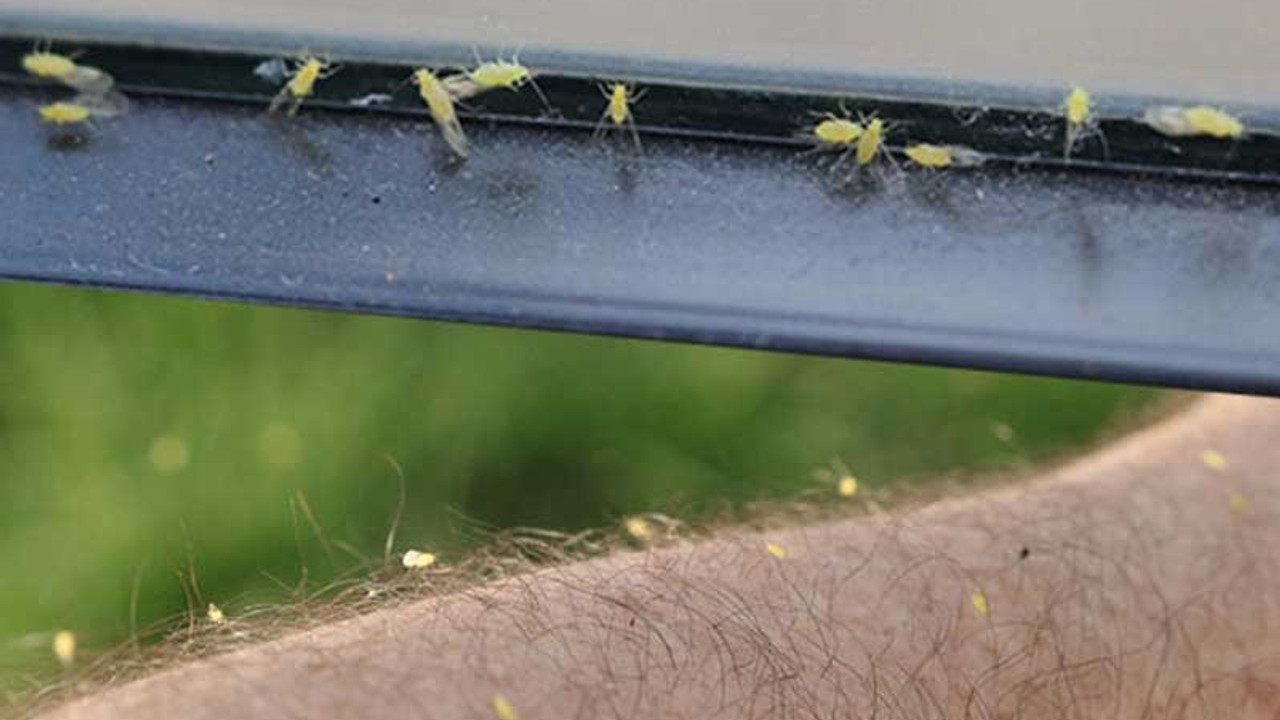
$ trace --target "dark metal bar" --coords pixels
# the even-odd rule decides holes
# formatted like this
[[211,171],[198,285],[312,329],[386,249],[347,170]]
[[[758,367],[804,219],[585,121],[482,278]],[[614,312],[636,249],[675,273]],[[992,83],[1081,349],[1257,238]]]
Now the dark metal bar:
[[[539,87],[551,101],[549,108],[533,93],[491,92],[469,101],[463,116],[552,127],[590,129],[599,122],[604,102],[598,85],[605,80],[635,80],[647,90],[636,114],[642,133],[796,146],[813,144],[803,133],[821,112],[848,112],[855,117],[877,115],[891,122],[890,145],[921,141],[969,146],[998,163],[1217,178],[1280,184],[1280,135],[1258,130],[1239,140],[1167,137],[1134,120],[1144,107],[1140,98],[1108,98],[1108,109],[1124,114],[1103,118],[1096,129],[1067,156],[1064,152],[1065,128],[1058,97],[1046,100],[1044,94],[1003,90],[995,100],[954,93],[928,95],[928,87],[863,83],[851,77],[843,88],[829,78],[810,80],[799,74],[783,85],[776,75],[752,86],[743,84],[746,73],[714,68],[664,77],[664,68],[630,68],[617,63],[588,70],[587,58],[571,58],[560,67],[537,66]],[[280,52],[260,52],[78,40],[59,45],[114,75],[131,92],[262,103],[278,90],[280,82],[261,78],[254,69]],[[423,48],[419,58],[335,57],[344,63],[340,73],[318,84],[312,105],[365,112],[423,114],[425,110],[406,79],[416,63],[445,69],[473,62],[457,48]],[[0,37],[0,66],[9,82],[28,82],[17,69],[21,55],[30,51],[35,36]],[[392,95],[387,104],[357,109],[351,102],[375,93]],[[1250,119],[1276,125],[1276,114],[1259,112]]]
[[[79,135],[58,135],[37,123],[32,109],[57,89],[0,89],[0,276],[339,309],[1158,384],[1280,394],[1280,194],[1265,186],[1006,165],[949,173],[903,170],[837,187],[824,167],[790,147],[648,134],[642,155],[552,125],[470,122],[476,153],[466,165],[450,162],[425,117],[310,109],[288,121],[246,104],[138,96],[130,115]],[[103,62],[124,79],[128,68]]]

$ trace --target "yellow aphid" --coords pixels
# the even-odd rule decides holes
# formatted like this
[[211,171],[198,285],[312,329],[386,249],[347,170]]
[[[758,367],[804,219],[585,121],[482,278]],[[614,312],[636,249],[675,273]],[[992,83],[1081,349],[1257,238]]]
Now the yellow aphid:
[[1246,496],[1238,492],[1234,491],[1229,493],[1228,500],[1229,507],[1233,512],[1242,513],[1248,510],[1249,506],[1249,502]]
[[47,47],[43,48],[38,47],[21,58],[21,64],[24,70],[30,74],[40,78],[61,80],[71,76],[75,73],[77,66],[74,60],[67,56],[49,51]]
[[1162,134],[1176,137],[1191,136],[1208,136],[1218,138],[1241,138],[1246,130],[1240,121],[1224,111],[1205,106],[1198,106],[1187,108],[1171,106],[1149,108],[1143,115],[1143,122]]
[[52,642],[52,651],[59,662],[64,668],[69,668],[75,663],[77,648],[77,641],[74,633],[68,630],[59,630],[54,634]]
[[1068,93],[1063,102],[1063,109],[1066,122],[1066,127],[1064,147],[1064,157],[1069,158],[1072,151],[1079,142],[1095,126],[1095,119],[1090,95],[1084,88],[1077,86]]
[[628,86],[622,83],[615,83],[608,88],[607,115],[615,126],[620,126],[631,119],[630,105],[632,98],[632,93]]
[[483,92],[501,88],[512,90],[518,90],[526,84],[531,86],[548,112],[554,113],[548,100],[534,80],[534,72],[514,57],[510,61],[500,59],[487,62],[480,62],[476,67],[461,74],[447,77],[441,81],[455,100],[466,99]]
[[1070,91],[1064,101],[1065,116],[1069,126],[1081,127],[1090,121],[1092,116],[1091,96],[1084,88],[1077,86]]
[[850,475],[846,475],[839,480],[837,484],[837,493],[844,498],[851,498],[857,494],[859,487],[857,479]]
[[286,115],[292,116],[296,114],[304,99],[313,94],[315,85],[319,80],[331,75],[336,70],[327,62],[314,56],[308,56],[296,62],[295,66],[288,72],[288,80],[270,104],[269,111],[274,112],[286,102],[291,103]]
[[650,523],[645,518],[633,516],[628,518],[624,522],[624,528],[628,535],[634,539],[642,543],[648,543],[654,538],[654,531]]
[[864,129],[862,125],[847,118],[829,116],[814,127],[813,134],[819,143],[830,146],[849,147],[853,145],[863,133]]
[[858,166],[864,166],[870,164],[881,151],[884,131],[884,122],[878,118],[874,118],[865,124],[863,131],[859,137],[857,143],[856,159]]
[[942,146],[925,143],[919,143],[907,147],[904,152],[908,158],[917,164],[925,167],[938,168],[949,167],[952,162],[951,154],[948,149]]
[[412,569],[423,569],[428,568],[435,564],[437,558],[435,554],[426,552],[422,552],[415,550],[409,550],[404,553],[402,557],[402,564],[405,568]]
[[833,458],[829,467],[820,468],[814,471],[815,477],[821,482],[835,485],[835,492],[842,498],[851,498],[857,494],[860,488],[859,481],[846,464],[839,457]]
[[1211,136],[1217,138],[1241,138],[1244,134],[1244,125],[1236,118],[1221,110],[1205,106],[1196,106],[1185,110],[1185,116],[1190,127],[1199,134]]
[[493,698],[492,703],[496,717],[500,720],[518,720],[519,716],[515,710],[513,705],[502,694],[496,694]]
[[778,560],[785,560],[788,556],[786,549],[780,545],[775,543],[768,543],[766,546],[766,551],[773,557]]
[[1202,463],[1209,469],[1220,472],[1228,469],[1228,462],[1225,456],[1219,452],[1214,450],[1205,450],[1202,455]]
[[412,78],[421,98],[427,106],[434,121],[451,150],[461,157],[468,156],[468,143],[458,118],[452,97],[440,79],[428,69],[421,68],[414,71]]
[[88,121],[92,115],[91,109],[83,104],[71,102],[57,102],[41,106],[37,110],[42,121],[56,125],[67,125],[84,123]]
[[986,159],[982,153],[967,147],[955,145],[937,145],[925,143],[919,143],[907,147],[904,152],[908,158],[917,164],[928,168],[967,167],[981,165]]
[[479,91],[501,88],[516,90],[532,79],[532,71],[518,62],[518,59],[514,58],[510,61],[500,59],[483,63],[467,73],[467,77],[477,86]]
[[979,589],[975,589],[970,596],[971,603],[975,611],[979,616],[988,617],[990,609],[988,599],[984,592]]
[[597,126],[595,135],[599,136],[611,127],[606,123],[611,123],[612,129],[620,130],[624,127],[628,129],[637,148],[641,145],[635,125],[632,107],[642,96],[644,91],[636,92],[633,87],[623,83],[613,83],[607,86],[602,86],[601,90],[607,100],[605,109]]
[[527,83],[532,82],[533,72],[514,58],[510,61],[500,59],[487,62],[481,62],[473,69],[465,71],[459,75],[452,75],[443,79],[442,83],[455,100],[466,99],[485,91],[502,88],[517,90]]
[[207,609],[207,618],[213,625],[222,625],[226,623],[226,618],[224,613],[217,605],[210,603]]

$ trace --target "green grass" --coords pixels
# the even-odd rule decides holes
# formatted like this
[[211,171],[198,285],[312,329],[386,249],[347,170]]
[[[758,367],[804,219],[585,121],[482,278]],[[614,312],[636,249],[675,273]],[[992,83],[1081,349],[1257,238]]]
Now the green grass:
[[[520,524],[566,529],[594,526],[641,509],[694,510],[727,501],[789,496],[813,484],[812,469],[839,454],[870,485],[1021,464],[1089,442],[1116,417],[1156,397],[1151,391],[1107,385],[300,311],[8,284],[0,289],[0,682],[47,662],[47,648],[20,650],[19,638],[58,627],[74,628],[87,646],[105,647],[128,636],[131,585],[140,576],[139,617],[143,624],[187,607],[175,573],[191,553],[206,600],[221,601],[272,586],[262,571],[295,583],[302,562],[317,581],[337,571],[304,530],[299,542],[289,499],[302,491],[328,535],[377,556],[399,491],[386,455],[404,466],[409,494],[401,544],[460,550],[460,516],[499,527]],[[186,452],[186,462],[158,468],[150,454],[161,437]],[[1011,440],[997,438],[997,422],[1015,429]]]

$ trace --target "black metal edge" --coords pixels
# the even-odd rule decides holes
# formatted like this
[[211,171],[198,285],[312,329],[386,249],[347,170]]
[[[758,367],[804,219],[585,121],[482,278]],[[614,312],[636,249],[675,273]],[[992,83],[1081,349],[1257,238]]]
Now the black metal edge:
[[[789,73],[723,66],[698,66],[526,51],[522,59],[552,70],[541,71],[536,82],[554,107],[551,113],[534,93],[489,92],[469,102],[463,116],[588,130],[598,125],[603,103],[598,83],[608,80],[635,80],[647,88],[643,106],[635,111],[641,132],[798,146],[809,144],[802,131],[823,111],[883,117],[896,125],[887,142],[895,149],[910,141],[966,145],[996,161],[1027,165],[1064,166],[1094,171],[1147,172],[1179,177],[1280,184],[1280,136],[1256,130],[1239,141],[1166,137],[1127,117],[1102,117],[1098,129],[1066,157],[1063,151],[1065,125],[1057,110],[1061,97],[1047,98],[1043,92],[986,86],[963,86],[890,78]],[[301,38],[228,30],[204,33],[198,28],[99,25],[0,14],[0,57],[1,81],[30,83],[16,68],[35,40],[56,38],[117,78],[122,88],[135,92],[262,103],[279,89],[252,72],[263,61],[301,44]],[[405,81],[415,63],[392,59],[414,57],[433,67],[465,66],[476,49],[455,44],[409,44],[310,38],[343,64],[343,71],[319,84],[312,105],[351,111],[423,114],[425,110]],[[1136,98],[1108,98],[1108,108],[1129,108],[1131,117],[1153,101]],[[386,106],[353,108],[351,101],[375,93],[392,94]],[[1280,126],[1280,111],[1253,109],[1251,116]],[[90,40],[95,29],[108,40]]]
[[950,333],[944,328],[830,322],[802,317],[760,317],[738,330],[706,329],[707,308],[684,308],[656,303],[632,306],[612,305],[608,320],[601,321],[589,306],[571,297],[520,298],[521,311],[509,312],[507,299],[483,291],[455,304],[440,301],[429,309],[390,304],[302,299],[281,294],[242,294],[209,287],[162,286],[92,278],[56,277],[0,273],[3,280],[144,294],[178,296],[196,300],[227,301],[285,307],[545,331],[567,332],[628,339],[680,343],[916,365],[1198,391],[1223,392],[1280,397],[1280,380],[1265,360],[1233,356],[1227,363],[1222,353],[1214,353],[1213,363],[1199,363],[1196,351],[1169,347],[1167,357],[1179,359],[1157,367],[1134,359],[1150,348],[1135,348],[1132,356],[1125,347],[1081,347],[1077,339],[1048,337],[1031,340],[1015,334],[992,332],[979,336],[970,330]]

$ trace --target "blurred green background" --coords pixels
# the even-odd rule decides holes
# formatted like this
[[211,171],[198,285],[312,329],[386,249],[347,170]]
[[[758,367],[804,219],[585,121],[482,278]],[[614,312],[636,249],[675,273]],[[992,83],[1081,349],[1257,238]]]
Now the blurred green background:
[[263,572],[293,584],[304,565],[317,583],[348,567],[346,555],[331,563],[303,524],[299,539],[290,502],[301,491],[330,538],[379,556],[400,487],[386,455],[403,465],[409,496],[399,545],[462,552],[469,522],[571,529],[608,524],[624,514],[652,509],[690,514],[729,501],[791,496],[815,485],[812,470],[839,455],[868,486],[902,483],[952,470],[975,471],[1024,463],[1086,443],[1157,396],[1152,391],[1117,386],[664,344],[7,284],[0,293],[0,690],[53,669],[47,638],[53,628],[72,628],[87,649],[108,647],[128,636],[131,587],[138,577],[140,625],[183,611],[187,605],[176,575],[191,553],[205,599],[236,607],[235,598],[275,587]]

